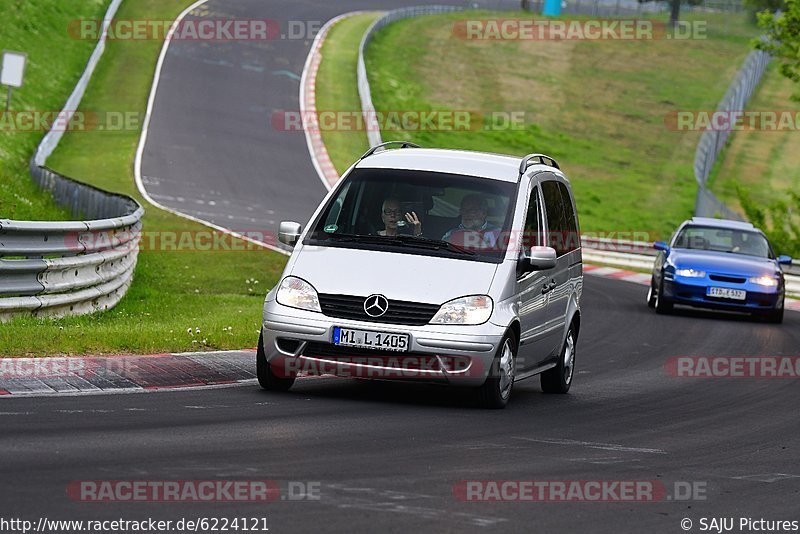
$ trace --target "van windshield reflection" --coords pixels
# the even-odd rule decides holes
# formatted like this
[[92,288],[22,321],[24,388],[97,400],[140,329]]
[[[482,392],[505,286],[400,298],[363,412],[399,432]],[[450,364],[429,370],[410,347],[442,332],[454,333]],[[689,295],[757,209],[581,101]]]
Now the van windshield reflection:
[[313,245],[338,246],[379,250],[390,250],[402,253],[453,256],[462,258],[500,261],[505,255],[513,212],[517,184],[478,177],[423,171],[384,169],[355,169],[338,188],[313,225],[306,242]]

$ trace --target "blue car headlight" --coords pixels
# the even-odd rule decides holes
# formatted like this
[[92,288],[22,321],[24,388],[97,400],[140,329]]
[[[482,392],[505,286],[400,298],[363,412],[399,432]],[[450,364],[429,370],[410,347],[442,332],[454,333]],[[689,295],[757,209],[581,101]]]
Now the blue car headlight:
[[704,271],[692,269],[676,269],[675,274],[678,276],[693,278],[700,278],[706,276],[706,272]]
[[761,275],[763,276],[751,277],[749,280],[751,283],[762,286],[767,287],[777,287],[779,282],[779,281],[776,277],[767,275]]

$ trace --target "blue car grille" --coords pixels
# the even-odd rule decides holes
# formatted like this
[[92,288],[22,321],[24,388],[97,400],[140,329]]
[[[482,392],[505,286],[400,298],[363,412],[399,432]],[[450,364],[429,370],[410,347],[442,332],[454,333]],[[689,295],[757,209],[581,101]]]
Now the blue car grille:
[[710,274],[709,277],[712,281],[715,281],[731,283],[737,283],[742,284],[746,282],[748,278],[742,277],[732,276],[717,274]]

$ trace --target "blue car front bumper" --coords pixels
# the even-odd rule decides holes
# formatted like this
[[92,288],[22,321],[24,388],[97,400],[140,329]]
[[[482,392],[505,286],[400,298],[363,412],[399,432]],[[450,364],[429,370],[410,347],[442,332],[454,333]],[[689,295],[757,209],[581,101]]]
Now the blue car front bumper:
[[[698,307],[748,312],[769,311],[780,307],[784,297],[784,290],[782,286],[770,288],[751,283],[738,284],[713,281],[707,278],[691,278],[675,276],[671,278],[665,278],[663,287],[664,297],[678,304]],[[707,296],[708,287],[716,287],[742,290],[746,292],[746,299],[738,300]]]

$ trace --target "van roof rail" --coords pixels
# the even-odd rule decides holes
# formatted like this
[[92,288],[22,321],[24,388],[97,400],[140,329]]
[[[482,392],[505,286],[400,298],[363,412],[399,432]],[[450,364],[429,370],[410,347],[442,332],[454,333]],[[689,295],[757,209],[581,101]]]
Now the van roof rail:
[[423,148],[416,144],[406,141],[388,141],[375,146],[369,149],[360,159],[360,161],[372,155],[380,149],[385,149],[391,145],[400,144],[399,148]]
[[538,163],[550,166],[560,170],[558,163],[551,157],[544,154],[537,154],[530,154],[524,157],[520,165],[519,171],[520,177],[524,174],[527,169],[532,163],[536,163],[534,160],[538,159]]

